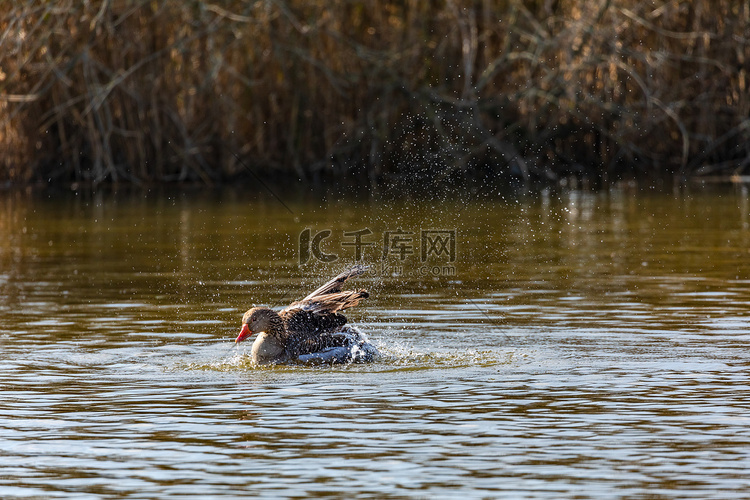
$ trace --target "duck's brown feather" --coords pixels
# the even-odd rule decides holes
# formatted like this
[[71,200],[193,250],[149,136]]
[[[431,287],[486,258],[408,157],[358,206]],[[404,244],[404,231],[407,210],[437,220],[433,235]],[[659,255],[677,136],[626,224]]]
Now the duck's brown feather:
[[319,296],[338,293],[342,291],[342,285],[349,279],[360,275],[366,272],[368,268],[367,266],[359,265],[355,265],[332,279],[299,301],[300,303],[311,300]]
[[309,299],[305,299],[293,303],[281,312],[288,312],[292,313],[297,310],[320,314],[331,313],[336,313],[359,304],[361,300],[369,297],[369,294],[365,289],[354,291],[343,291],[315,296]]

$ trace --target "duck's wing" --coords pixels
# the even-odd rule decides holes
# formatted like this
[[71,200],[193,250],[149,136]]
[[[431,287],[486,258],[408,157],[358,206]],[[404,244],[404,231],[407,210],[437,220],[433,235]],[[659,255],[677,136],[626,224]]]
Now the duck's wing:
[[287,335],[285,342],[288,355],[295,356],[317,352],[327,348],[345,345],[348,337],[339,334],[342,326],[346,324],[347,318],[340,314],[321,312],[315,312],[299,308],[288,308],[280,313],[285,324]]
[[369,293],[363,289],[352,291],[342,291],[343,284],[350,278],[361,275],[368,269],[367,266],[357,265],[340,274],[301,300],[293,303],[281,312],[291,312],[297,309],[317,314],[328,313],[336,313],[357,305],[362,300],[369,297]]
[[300,307],[293,307],[291,306],[279,313],[282,318],[286,331],[291,336],[319,336],[326,333],[333,332],[338,330],[347,323],[346,317],[340,314],[321,311]]
[[365,289],[354,291],[345,291],[316,296],[309,299],[305,299],[293,303],[284,310],[290,312],[296,310],[300,310],[316,314],[334,314],[359,304],[364,299],[369,297],[369,294]]
[[367,271],[368,267],[363,265],[356,265],[343,272],[326,283],[298,302],[304,302],[323,295],[333,294],[341,292],[343,284],[349,279],[361,275]]

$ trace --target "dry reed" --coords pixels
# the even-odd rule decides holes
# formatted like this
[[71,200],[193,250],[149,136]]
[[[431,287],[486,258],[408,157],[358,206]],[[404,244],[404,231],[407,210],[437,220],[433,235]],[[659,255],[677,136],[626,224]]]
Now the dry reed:
[[651,177],[673,172],[683,178],[693,175],[743,173],[750,164],[750,100],[747,85],[750,50],[750,4],[734,0],[676,0],[653,3],[624,0],[571,0],[317,1],[299,0],[217,1],[135,0],[20,0],[0,3],[0,180],[12,183],[45,182],[221,182],[255,172],[276,172],[311,179],[326,177],[368,179],[374,183],[397,177],[438,180],[498,174],[552,180],[572,176],[610,181],[624,176]]

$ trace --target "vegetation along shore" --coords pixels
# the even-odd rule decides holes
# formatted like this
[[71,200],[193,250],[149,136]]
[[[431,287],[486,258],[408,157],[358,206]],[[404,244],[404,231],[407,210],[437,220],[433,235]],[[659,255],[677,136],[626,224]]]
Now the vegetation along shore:
[[256,1],[98,0],[21,0],[0,2],[0,182],[7,185],[89,183],[219,183],[266,174],[310,180],[345,179],[376,184],[403,177],[440,182],[494,176],[551,182],[572,177],[606,183],[625,178],[750,176],[750,4],[733,0],[680,0],[635,3],[629,0],[445,1],[263,0]]

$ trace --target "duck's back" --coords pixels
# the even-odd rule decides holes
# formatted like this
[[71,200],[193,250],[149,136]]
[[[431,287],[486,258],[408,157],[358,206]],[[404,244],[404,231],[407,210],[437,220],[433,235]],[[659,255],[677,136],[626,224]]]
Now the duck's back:
[[294,356],[316,352],[329,347],[343,345],[344,340],[336,335],[347,322],[346,317],[340,314],[313,312],[299,308],[282,311],[282,315],[288,336],[285,343],[288,354]]
[[351,339],[341,333],[348,319],[340,312],[358,304],[370,294],[365,290],[345,291],[341,288],[348,279],[363,274],[367,268],[363,266],[354,266],[348,270],[340,274],[301,300],[293,303],[278,313],[284,324],[285,336],[284,341],[286,354],[291,357],[319,352],[330,348],[351,345]]

